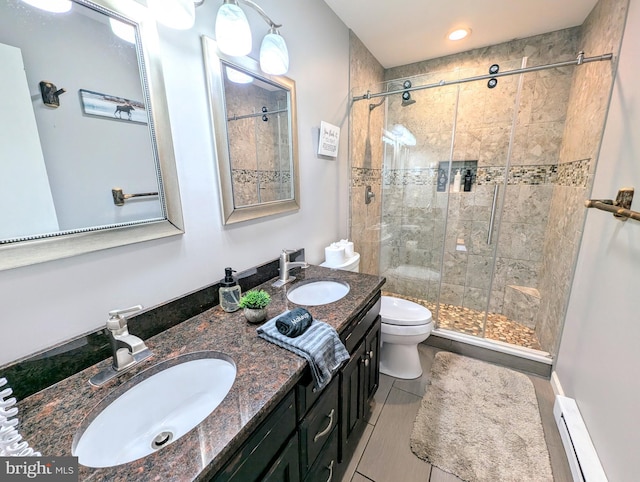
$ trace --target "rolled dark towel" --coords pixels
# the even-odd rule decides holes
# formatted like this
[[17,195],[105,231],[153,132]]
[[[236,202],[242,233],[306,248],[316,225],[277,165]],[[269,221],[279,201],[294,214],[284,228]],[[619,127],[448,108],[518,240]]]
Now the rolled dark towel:
[[282,334],[291,338],[297,337],[304,333],[311,325],[313,320],[312,316],[305,308],[296,308],[292,310],[276,319],[275,324],[278,331]]

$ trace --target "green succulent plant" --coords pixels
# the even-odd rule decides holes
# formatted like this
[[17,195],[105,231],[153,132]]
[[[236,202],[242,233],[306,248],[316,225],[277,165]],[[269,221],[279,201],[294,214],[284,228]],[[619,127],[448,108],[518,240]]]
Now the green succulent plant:
[[244,294],[241,298],[239,302],[240,309],[241,308],[258,309],[262,309],[267,307],[271,300],[270,295],[266,291],[262,290],[253,290]]

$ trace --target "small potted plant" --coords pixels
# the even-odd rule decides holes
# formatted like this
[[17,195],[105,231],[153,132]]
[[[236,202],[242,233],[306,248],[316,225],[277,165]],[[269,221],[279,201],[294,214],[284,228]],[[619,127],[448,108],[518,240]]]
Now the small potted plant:
[[271,300],[270,294],[263,290],[253,290],[246,293],[240,298],[239,307],[243,308],[245,317],[249,323],[259,323],[265,320],[267,316],[267,307]]

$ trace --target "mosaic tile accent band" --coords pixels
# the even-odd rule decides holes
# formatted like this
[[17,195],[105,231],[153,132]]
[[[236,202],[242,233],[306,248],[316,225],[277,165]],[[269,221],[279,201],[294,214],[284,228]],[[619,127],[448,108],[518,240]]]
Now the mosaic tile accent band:
[[577,187],[586,188],[591,166],[591,158],[565,163],[558,164],[557,181],[558,185],[569,187]]
[[291,179],[291,171],[254,170],[252,169],[233,169],[232,174],[233,182],[241,184],[250,184],[255,185],[259,180],[262,182],[290,183]]
[[[509,171],[507,183],[511,185],[542,185],[555,184],[568,187],[586,187],[590,169],[591,159],[585,159],[567,163],[550,165],[512,166]],[[362,168],[352,168],[352,176],[351,185],[356,188],[381,181],[386,186],[427,185],[436,185],[438,169],[426,168],[400,169],[387,170]],[[484,166],[477,169],[474,178],[474,183],[480,185],[503,184],[505,171],[503,166]]]
[[382,174],[382,169],[376,169],[353,167],[351,175],[351,185],[354,187],[361,187],[372,184],[376,184],[380,181],[382,177],[381,172]]

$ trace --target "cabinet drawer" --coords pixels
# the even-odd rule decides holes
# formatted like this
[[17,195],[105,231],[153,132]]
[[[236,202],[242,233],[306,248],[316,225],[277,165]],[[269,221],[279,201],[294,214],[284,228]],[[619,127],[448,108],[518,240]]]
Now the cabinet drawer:
[[327,441],[333,429],[337,426],[339,406],[338,399],[338,387],[339,389],[338,377],[335,377],[328,387],[324,390],[322,395],[316,404],[309,412],[300,425],[300,445],[301,443],[300,459],[301,471],[304,476],[313,464],[321,450]]
[[336,473],[338,469],[338,441],[339,431],[336,427],[331,434],[329,440],[322,450],[317,459],[309,471],[307,476],[304,482],[330,482],[338,480]]
[[280,450],[296,427],[295,404],[295,393],[291,391],[232,457],[226,465],[214,478],[214,482],[225,482],[229,481],[246,482],[258,480],[259,476],[268,468]]
[[[320,396],[327,390],[329,386],[325,387],[322,391],[316,388],[311,372],[311,368],[307,367],[301,380],[296,386],[296,397],[298,420],[302,420],[306,413]],[[337,374],[333,376],[337,377]]]

